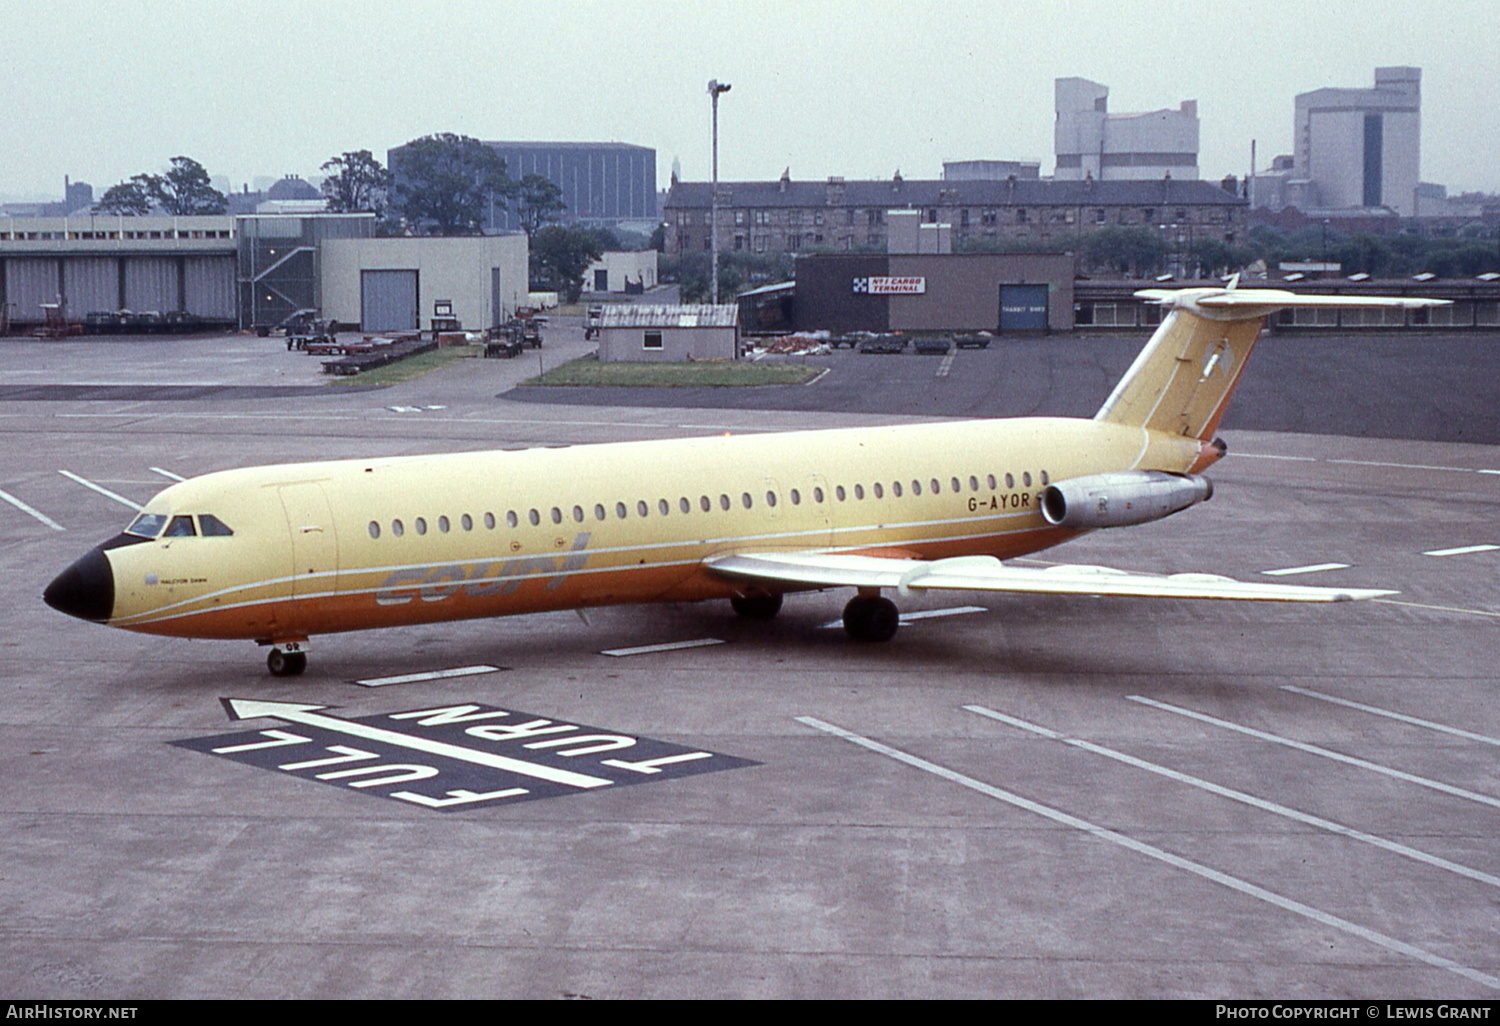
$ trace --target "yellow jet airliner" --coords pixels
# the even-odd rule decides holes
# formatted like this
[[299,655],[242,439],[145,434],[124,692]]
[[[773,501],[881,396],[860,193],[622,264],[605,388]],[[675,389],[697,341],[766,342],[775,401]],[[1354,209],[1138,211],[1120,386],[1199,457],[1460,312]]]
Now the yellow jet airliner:
[[855,587],[842,616],[846,632],[858,641],[888,641],[898,628],[898,608],[880,593],[952,589],[1059,594],[1299,601],[1363,600],[1393,592],[1239,582],[1211,574],[1147,575],[1086,566],[1016,567],[1000,561],[1055,546],[1092,529],[1152,522],[1210,498],[1212,486],[1200,473],[1226,452],[1214,432],[1267,315],[1289,306],[1427,306],[1440,300],[1314,296],[1235,286],[1137,292],[1165,308],[1161,325],[1093,419],[1035,417],[266,466],[213,473],[170,486],[152,499],[124,532],[81,557],[44,590],[46,603],[75,617],[138,632],[191,638],[250,639],[271,647],[267,666],[279,677],[303,672],[308,638],[321,633],[612,604],[728,598],[743,617],[770,619],[787,591]]

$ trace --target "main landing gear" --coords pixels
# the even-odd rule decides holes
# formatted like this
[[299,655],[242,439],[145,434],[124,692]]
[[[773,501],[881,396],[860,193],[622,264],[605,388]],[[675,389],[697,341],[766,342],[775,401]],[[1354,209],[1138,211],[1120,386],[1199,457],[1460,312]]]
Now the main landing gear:
[[748,593],[743,595],[735,595],[731,597],[731,605],[735,612],[743,618],[758,621],[769,621],[779,614],[784,599],[780,593]]
[[847,603],[843,613],[843,625],[848,636],[856,642],[885,642],[894,637],[899,625],[899,611],[893,602],[877,594],[858,594]]
[[270,673],[277,677],[294,677],[302,674],[307,666],[306,642],[288,642],[272,646],[267,658],[267,666]]
[[[858,594],[848,602],[843,612],[842,622],[848,636],[856,642],[882,642],[892,640],[899,626],[899,611],[891,600],[881,597],[878,592]],[[782,595],[775,593],[754,592],[730,597],[732,608],[742,618],[759,621],[768,621],[776,616],[782,605]]]

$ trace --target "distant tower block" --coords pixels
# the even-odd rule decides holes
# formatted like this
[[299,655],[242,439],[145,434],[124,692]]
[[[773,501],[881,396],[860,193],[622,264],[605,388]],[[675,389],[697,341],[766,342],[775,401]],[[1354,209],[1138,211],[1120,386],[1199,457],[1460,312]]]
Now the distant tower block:
[[1055,79],[1055,178],[1059,180],[1155,180],[1169,176],[1177,180],[1198,180],[1199,121],[1196,100],[1184,100],[1177,110],[1166,109],[1137,113],[1110,114],[1107,108],[1108,86],[1077,77]]

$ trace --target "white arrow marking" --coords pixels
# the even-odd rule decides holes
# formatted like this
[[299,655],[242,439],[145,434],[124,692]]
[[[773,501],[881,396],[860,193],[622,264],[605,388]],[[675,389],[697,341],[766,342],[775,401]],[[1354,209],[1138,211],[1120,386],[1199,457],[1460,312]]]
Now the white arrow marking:
[[226,701],[236,720],[269,717],[321,728],[367,740],[381,742],[578,788],[593,788],[612,785],[613,780],[551,767],[347,720],[317,714],[326,706],[250,700],[230,699]]

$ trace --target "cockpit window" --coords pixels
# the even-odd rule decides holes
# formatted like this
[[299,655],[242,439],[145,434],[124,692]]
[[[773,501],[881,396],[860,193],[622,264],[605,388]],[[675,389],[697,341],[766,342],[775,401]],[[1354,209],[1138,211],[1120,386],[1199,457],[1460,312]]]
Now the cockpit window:
[[232,536],[234,531],[212,514],[202,514],[198,517],[201,535],[208,537],[223,537]]
[[172,517],[162,537],[187,537],[197,535],[191,516],[181,515]]
[[143,513],[137,517],[127,529],[126,533],[149,539],[153,539],[157,537],[168,520],[167,516],[161,514]]

